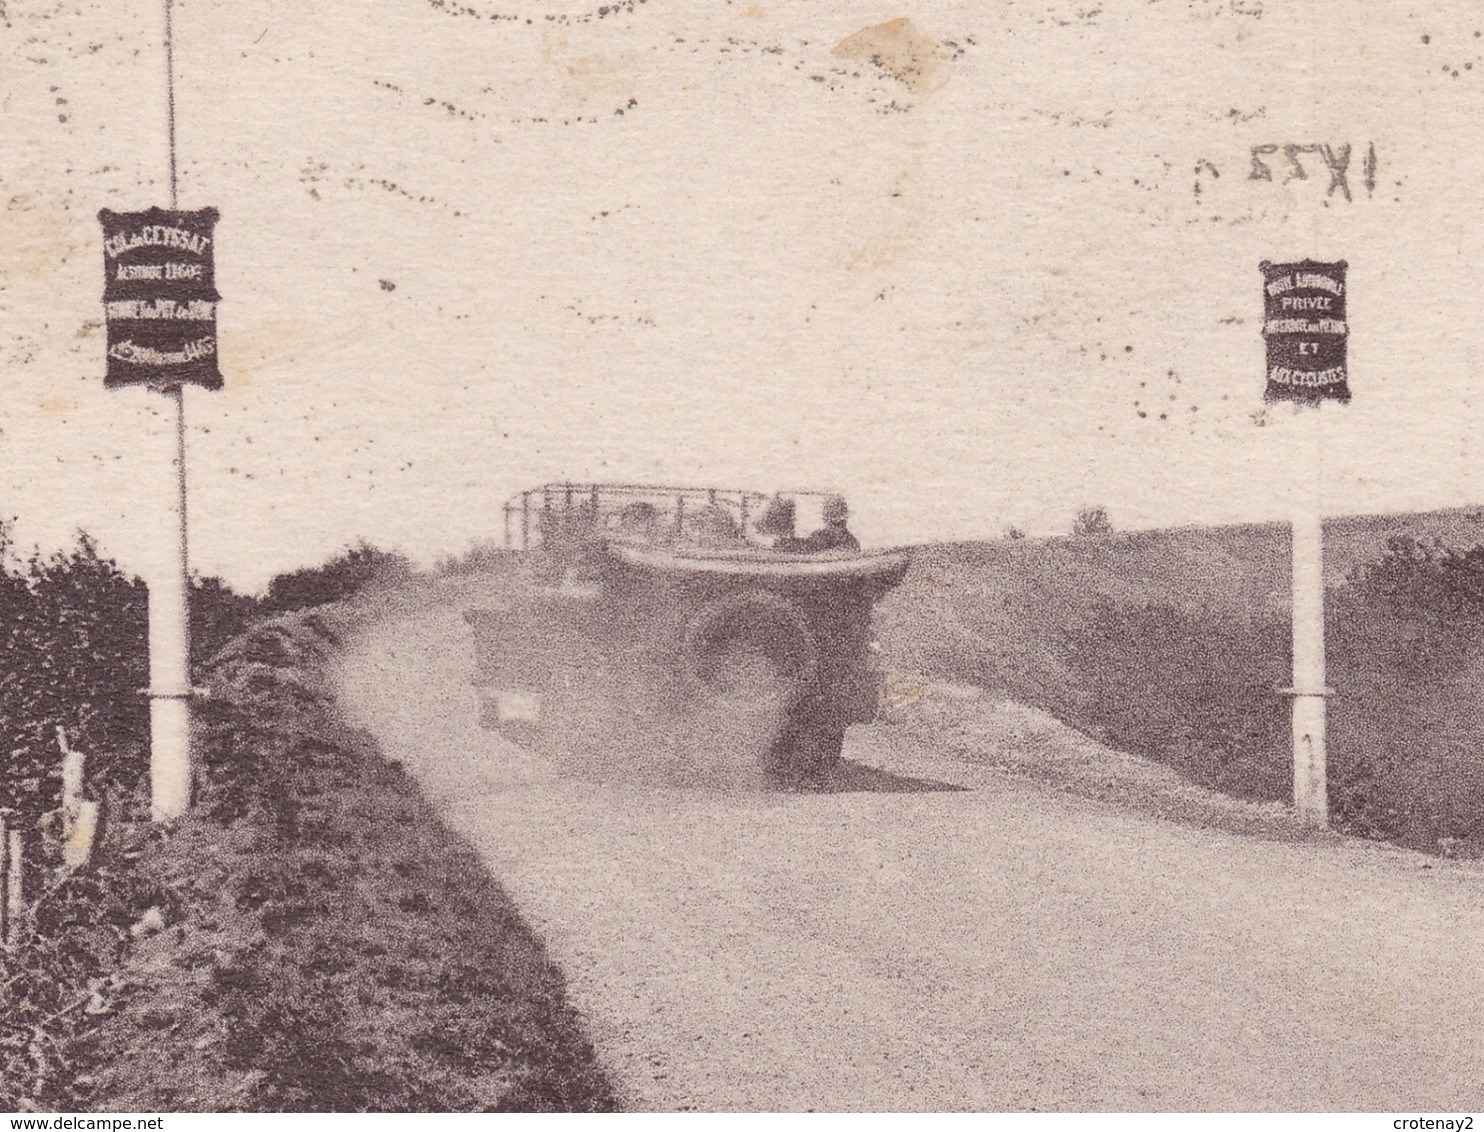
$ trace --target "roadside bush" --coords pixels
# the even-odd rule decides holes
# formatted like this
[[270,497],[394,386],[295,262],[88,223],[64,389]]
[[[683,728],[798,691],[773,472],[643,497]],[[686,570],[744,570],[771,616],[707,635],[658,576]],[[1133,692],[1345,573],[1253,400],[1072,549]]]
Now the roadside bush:
[[[1484,545],[1463,550],[1401,537],[1390,539],[1383,555],[1329,593],[1327,608],[1328,681],[1338,692],[1330,701],[1328,778],[1332,821],[1345,832],[1431,851],[1470,856],[1484,853],[1484,723],[1476,703],[1484,662]],[[1057,713],[1117,746],[1173,766],[1195,781],[1237,796],[1278,800],[1292,793],[1288,702],[1277,690],[1289,682],[1289,623],[1285,612],[1243,616],[1164,604],[1125,609],[1105,600],[1091,616],[1065,628],[1064,658],[1072,680]]]
[[1329,598],[1330,682],[1340,692],[1331,703],[1330,798],[1335,817],[1348,831],[1448,854],[1480,855],[1484,848],[1484,719],[1478,710],[1479,678],[1484,669],[1484,545],[1465,550],[1393,537],[1380,559],[1358,571]]
[[[1382,557],[1330,592],[1327,607],[1328,681],[1338,692],[1329,702],[1328,780],[1332,821],[1343,831],[1438,853],[1477,855],[1484,851],[1484,722],[1477,708],[1477,678],[1484,669],[1484,547],[1463,551],[1394,538]],[[1164,605],[1123,608],[1105,600],[1090,616],[1064,628],[1069,685],[1052,711],[1115,746],[1163,762],[1203,785],[1252,800],[1285,800],[1292,795],[1289,701],[1278,690],[1290,682],[1289,622],[1286,613],[1255,612],[1248,616]]]
[[501,543],[490,540],[478,540],[461,554],[441,556],[434,565],[434,573],[441,577],[451,577],[502,570],[511,566],[515,555]]
[[[929,589],[947,631],[912,654],[919,671],[940,678],[979,684],[1043,709],[1113,746],[1164,763],[1206,787],[1255,801],[1291,798],[1292,774],[1289,700],[1280,691],[1291,682],[1290,621],[1281,591],[1251,585],[1252,601],[1212,600],[1212,591],[1189,593],[1170,566],[1150,557],[1136,562],[1138,586],[1122,586],[1130,567],[1117,540],[1071,539],[1035,560],[958,556],[953,584]],[[1344,832],[1446,854],[1484,856],[1484,714],[1477,705],[1484,678],[1484,545],[1464,549],[1395,536],[1380,555],[1329,591],[1327,605],[1328,682],[1338,693],[1329,700],[1328,783],[1332,821]],[[1217,563],[1236,570],[1267,548],[1261,544]],[[1119,590],[1092,597],[1084,595],[1103,578],[1116,578]],[[898,647],[909,634],[897,625]]]
[[[141,581],[125,574],[84,534],[68,552],[16,554],[7,526],[0,523],[0,813],[24,837],[29,931],[0,962],[4,988],[0,1001],[0,1111],[34,1108],[64,1099],[74,1070],[66,1051],[75,1034],[95,1021],[113,987],[113,972],[129,946],[131,925],[166,897],[133,870],[133,861],[154,833],[133,821],[147,810],[148,710],[147,596]],[[60,804],[60,729],[87,760],[87,793],[104,804],[104,834],[90,869],[68,875],[57,871],[58,832],[54,815]],[[234,593],[216,578],[197,581],[192,609],[193,648],[198,659],[250,622],[255,602]]]
[[1062,657],[1074,679],[1057,715],[1115,746],[1170,765],[1202,785],[1244,798],[1269,801],[1284,797],[1292,784],[1276,755],[1287,738],[1287,716],[1277,689],[1286,683],[1287,637],[1282,619],[1259,612],[1245,617],[1230,613],[1184,610],[1160,603],[1126,607],[1104,599],[1082,620],[1063,628]]
[[[109,1006],[117,968],[133,943],[132,930],[145,910],[170,906],[174,895],[135,869],[135,861],[161,833],[147,824],[148,702],[147,594],[141,581],[125,574],[86,534],[68,552],[17,554],[7,525],[0,522],[0,814],[25,837],[27,868],[25,886],[32,929],[0,964],[0,1111],[55,1105],[69,1099],[75,1069],[65,1051]],[[258,621],[265,607],[291,608],[337,600],[406,567],[401,558],[362,544],[329,562],[274,579],[266,599],[240,595],[216,577],[193,580],[191,628],[194,676],[204,681],[214,656]],[[60,804],[60,726],[71,744],[87,756],[87,794],[103,803],[104,835],[89,869],[66,875],[56,869],[59,846],[55,814]],[[251,756],[263,750],[243,722],[240,716],[230,749],[244,758],[219,794],[243,791],[254,766]],[[209,756],[203,760],[208,775],[223,768]],[[214,724],[209,701],[202,713],[206,729]]]
[[138,580],[127,577],[85,535],[71,552],[15,558],[6,528],[0,526],[0,552],[6,560],[0,572],[0,749],[6,756],[0,780],[0,806],[12,813],[12,827],[33,828],[42,814],[59,806],[61,756],[55,729],[63,727],[71,743],[89,754],[89,774],[96,790],[128,796],[142,775],[148,717],[141,691],[148,683],[145,592]]
[[324,563],[282,574],[273,578],[261,603],[264,611],[275,613],[291,612],[346,599],[375,582],[395,580],[406,577],[412,572],[408,560],[400,554],[382,550],[363,541]]
[[[136,792],[147,769],[148,701],[147,592],[139,579],[125,575],[85,534],[71,551],[16,557],[4,526],[0,525],[0,726],[0,809],[12,812],[12,825],[32,829],[41,816],[59,805],[61,753],[55,729],[63,727],[71,745],[86,753],[90,791],[120,804]],[[191,607],[193,660],[198,665],[253,621],[260,601],[236,593],[218,578],[195,579]]]
[[[7,524],[0,523],[0,812],[9,813],[12,828],[31,829],[60,803],[60,752],[56,731],[63,727],[70,743],[87,755],[89,789],[117,810],[137,794],[147,770],[148,702],[147,592],[139,579],[128,576],[84,533],[69,552],[16,554]],[[325,563],[274,577],[264,598],[241,595],[217,577],[194,579],[190,613],[193,662],[197,678],[210,658],[263,615],[343,600],[373,582],[407,574],[405,558],[362,543]]]
[[1080,509],[1074,521],[1073,534],[1079,537],[1099,536],[1109,534],[1113,531],[1113,525],[1106,508],[1102,506],[1088,506]]
[[1384,554],[1376,561],[1355,572],[1346,588],[1378,612],[1429,627],[1434,631],[1473,629],[1484,619],[1484,544],[1465,550],[1403,536],[1389,538]]
[[219,577],[198,577],[193,579],[190,609],[193,677],[198,683],[203,679],[203,668],[218,651],[230,641],[248,630],[263,613],[262,598],[237,593]]
[[217,653],[206,673],[212,692],[200,721],[206,777],[195,811],[139,861],[138,872],[158,885],[165,929],[146,944],[147,960],[129,965],[106,1020],[71,1045],[75,1059],[96,1067],[71,1095],[69,1107],[98,1111],[440,1111],[613,1109],[616,1101],[565,994],[565,984],[534,935],[470,850],[445,830],[406,772],[337,720],[327,676],[346,619],[343,610],[322,610],[267,619]]

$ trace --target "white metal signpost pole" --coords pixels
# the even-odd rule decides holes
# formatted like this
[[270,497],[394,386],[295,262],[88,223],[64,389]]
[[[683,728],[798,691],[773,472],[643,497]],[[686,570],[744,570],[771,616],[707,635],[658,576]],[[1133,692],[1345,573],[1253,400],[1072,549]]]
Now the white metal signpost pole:
[[[177,382],[162,391],[174,411],[174,453],[172,480],[166,498],[171,500],[173,561],[162,565],[148,592],[150,669],[152,817],[158,822],[181,816],[190,808],[192,783],[190,638],[189,625],[189,572],[186,497],[185,432],[183,382]],[[173,50],[173,0],[165,0],[165,33],[170,209],[178,209]]]
[[169,486],[175,543],[173,561],[152,580],[148,592],[148,621],[150,668],[152,817],[158,822],[182,816],[190,807],[192,771],[188,564],[183,387],[178,384],[163,394],[174,405],[175,449],[173,483]]
[[221,297],[215,286],[214,249],[218,212],[213,207],[181,212],[178,207],[175,123],[172,0],[164,0],[169,152],[169,210],[154,207],[138,212],[101,211],[107,344],[106,388],[144,386],[164,396],[174,435],[172,465],[164,491],[162,554],[148,580],[148,624],[152,813],[159,822],[182,816],[191,805],[191,694],[184,387],[187,383],[218,390],[223,384],[217,357],[216,310]]

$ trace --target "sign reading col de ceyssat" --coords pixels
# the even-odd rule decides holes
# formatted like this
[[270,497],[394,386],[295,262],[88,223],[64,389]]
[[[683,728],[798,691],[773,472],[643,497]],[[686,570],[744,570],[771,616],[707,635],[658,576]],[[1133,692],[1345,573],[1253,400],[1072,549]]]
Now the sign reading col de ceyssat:
[[122,213],[100,210],[106,276],[104,297],[107,331],[106,387],[146,384],[161,389],[188,383],[218,390],[223,384],[217,357],[216,307],[220,299],[214,280],[214,234],[219,212],[213,208],[182,212],[155,208],[140,212]]
[[1265,315],[1263,332],[1267,345],[1266,401],[1290,400],[1313,405],[1325,400],[1350,401],[1347,364],[1348,325],[1346,318],[1346,261],[1327,263],[1307,260],[1295,263],[1275,264],[1263,260]]

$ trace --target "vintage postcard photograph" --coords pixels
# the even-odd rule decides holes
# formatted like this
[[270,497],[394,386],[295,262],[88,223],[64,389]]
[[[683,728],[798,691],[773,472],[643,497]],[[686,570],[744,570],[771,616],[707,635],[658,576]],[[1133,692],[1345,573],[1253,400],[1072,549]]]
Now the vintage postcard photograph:
[[870,0],[0,0],[0,1110],[18,1114],[621,1112],[1386,1113],[1389,1127],[1469,1130],[1484,1093],[1484,579],[1484,157],[1484,10],[1460,0]]

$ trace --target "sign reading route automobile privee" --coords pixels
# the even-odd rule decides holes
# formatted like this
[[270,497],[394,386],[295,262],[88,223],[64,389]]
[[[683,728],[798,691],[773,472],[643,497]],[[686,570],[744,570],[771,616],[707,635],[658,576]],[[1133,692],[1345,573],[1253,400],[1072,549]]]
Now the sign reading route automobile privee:
[[164,389],[187,382],[218,390],[224,382],[217,361],[216,307],[220,298],[214,283],[214,234],[218,210],[172,211],[155,208],[141,212],[123,213],[101,210],[105,272],[104,300],[107,330],[107,388],[142,384]]
[[1279,264],[1263,261],[1265,317],[1263,331],[1267,346],[1266,401],[1288,400],[1311,404],[1326,400],[1350,401],[1347,364],[1346,277],[1348,263],[1307,261]]

